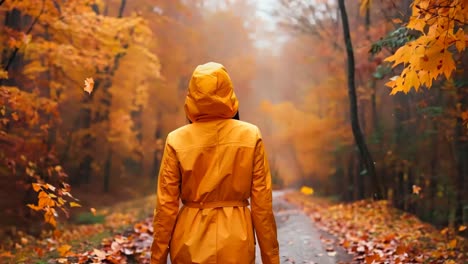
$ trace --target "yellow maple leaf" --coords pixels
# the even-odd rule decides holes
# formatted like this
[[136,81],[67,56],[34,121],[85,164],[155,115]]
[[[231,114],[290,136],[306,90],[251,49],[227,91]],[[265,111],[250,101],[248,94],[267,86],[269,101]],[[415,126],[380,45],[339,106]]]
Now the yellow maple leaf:
[[411,17],[409,22],[407,26],[407,28],[413,29],[416,30],[423,32],[424,28],[426,24],[425,20],[417,17]]
[[86,78],[84,82],[85,83],[84,90],[84,91],[89,93],[90,95],[94,88],[94,82],[93,78]]
[[461,232],[467,229],[467,226],[461,225],[458,229],[459,232]]
[[405,86],[408,87],[408,91],[412,88],[414,88],[417,92],[420,85],[420,81],[416,72],[412,70],[408,70],[406,73],[405,80]]
[[386,58],[385,61],[394,61],[394,63],[392,67],[396,67],[398,65],[402,63],[406,63],[407,62],[411,59],[412,53],[411,49],[412,49],[411,45],[407,45],[400,47],[394,54]]

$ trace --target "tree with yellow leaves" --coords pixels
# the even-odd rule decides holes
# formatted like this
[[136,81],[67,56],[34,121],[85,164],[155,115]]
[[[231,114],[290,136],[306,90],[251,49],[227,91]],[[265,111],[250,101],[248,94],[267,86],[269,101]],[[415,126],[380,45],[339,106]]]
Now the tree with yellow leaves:
[[454,57],[458,54],[463,54],[466,48],[466,44],[468,40],[466,28],[468,21],[468,1],[464,0],[446,0],[442,1],[434,0],[415,0],[412,4],[412,13],[406,28],[416,31],[419,36],[414,40],[408,42],[397,50],[394,54],[385,59],[393,63],[393,68],[401,64],[404,68],[399,76],[393,77],[386,85],[392,88],[392,94],[399,92],[403,92],[407,93],[413,88],[417,91],[423,86],[430,88],[435,80],[442,76],[449,79],[456,68],[456,60]]

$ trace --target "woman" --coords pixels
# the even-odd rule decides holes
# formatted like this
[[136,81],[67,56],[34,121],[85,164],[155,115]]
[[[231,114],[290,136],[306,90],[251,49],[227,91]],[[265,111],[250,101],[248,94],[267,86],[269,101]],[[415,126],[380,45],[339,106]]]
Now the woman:
[[[185,104],[185,111],[191,123],[170,133],[167,138],[158,179],[157,202],[154,219],[154,240],[152,246],[151,264],[166,263],[169,250],[172,264],[201,263],[235,263],[246,264],[255,262],[255,230],[260,247],[263,264],[279,263],[279,248],[277,240],[276,225],[272,210],[271,177],[262,139],[258,128],[251,124],[233,119],[238,113],[238,103],[229,75],[221,64],[210,62],[196,68],[191,78]],[[251,213],[247,206],[249,197],[251,202]],[[179,198],[183,205],[179,212]]]

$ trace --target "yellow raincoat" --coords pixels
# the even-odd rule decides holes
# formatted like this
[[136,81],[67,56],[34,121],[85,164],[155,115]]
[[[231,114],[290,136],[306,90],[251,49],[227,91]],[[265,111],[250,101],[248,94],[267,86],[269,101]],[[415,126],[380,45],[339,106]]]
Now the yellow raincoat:
[[[229,263],[250,264],[255,262],[255,232],[260,246],[263,264],[279,263],[279,250],[275,220],[272,211],[272,200],[271,177],[262,139],[259,129],[252,124],[232,119],[238,110],[238,101],[234,92],[232,83],[224,67],[220,64],[211,62],[197,67],[191,79],[185,105],[186,114],[193,123],[182,127],[170,133],[167,138],[158,179],[157,202],[154,219],[154,240],[152,246],[151,264],[166,263],[168,252],[173,264],[200,263]],[[179,212],[180,199],[183,205]],[[248,207],[250,197],[251,212]]]

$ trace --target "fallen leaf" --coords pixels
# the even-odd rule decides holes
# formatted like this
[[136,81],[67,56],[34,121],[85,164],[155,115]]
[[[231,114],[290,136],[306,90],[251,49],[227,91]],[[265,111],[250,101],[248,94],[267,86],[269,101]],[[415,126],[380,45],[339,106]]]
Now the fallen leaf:
[[107,254],[103,251],[98,249],[94,249],[93,252],[93,253],[100,261],[105,259]]
[[29,242],[27,238],[22,237],[21,239],[21,243],[24,244],[28,244],[28,242]]
[[14,256],[10,251],[4,251],[6,252],[1,252],[0,255],[0,257],[5,257],[10,258]]
[[59,251],[60,256],[64,257],[65,255],[66,257],[67,253],[69,253],[72,247],[70,245],[67,244],[63,245],[57,248],[58,253]]
[[448,248],[450,249],[452,249],[456,248],[457,244],[457,239],[455,239],[451,240],[448,244]]
[[301,192],[302,193],[306,195],[312,195],[314,193],[314,189],[310,187],[306,186],[302,186],[300,190]]

